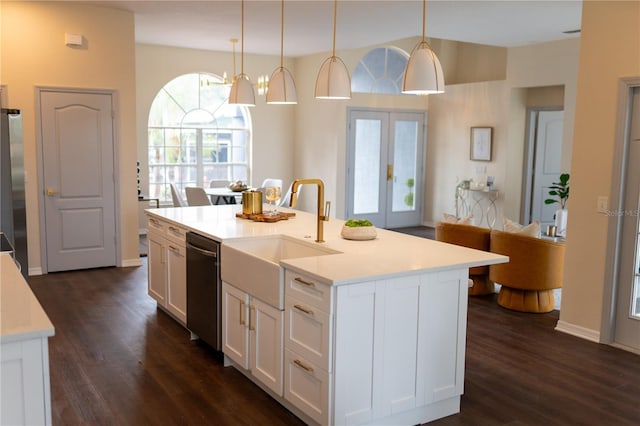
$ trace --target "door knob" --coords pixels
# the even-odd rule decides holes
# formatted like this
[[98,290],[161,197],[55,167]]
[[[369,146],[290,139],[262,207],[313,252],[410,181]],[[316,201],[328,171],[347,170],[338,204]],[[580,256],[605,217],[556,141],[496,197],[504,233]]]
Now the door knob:
[[53,190],[55,189],[49,188],[48,188],[46,192],[47,194],[47,196],[53,196],[57,194],[57,191]]
[[393,179],[393,166],[394,165],[390,164],[388,165],[387,166],[387,179],[388,181]]

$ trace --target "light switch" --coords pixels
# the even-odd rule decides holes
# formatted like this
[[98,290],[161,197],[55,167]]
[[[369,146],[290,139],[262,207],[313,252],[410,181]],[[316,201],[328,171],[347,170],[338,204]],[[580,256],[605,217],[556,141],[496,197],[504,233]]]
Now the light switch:
[[607,213],[608,211],[608,197],[606,196],[599,196],[597,199],[597,212],[600,213]]
[[479,174],[485,174],[487,170],[487,167],[483,165],[479,166],[476,166],[476,173]]

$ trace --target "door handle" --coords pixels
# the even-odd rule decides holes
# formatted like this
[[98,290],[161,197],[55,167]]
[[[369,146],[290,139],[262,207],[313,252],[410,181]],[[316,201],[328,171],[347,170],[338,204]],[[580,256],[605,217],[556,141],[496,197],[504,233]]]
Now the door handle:
[[389,181],[393,179],[393,166],[392,164],[388,164],[387,167],[387,181]]
[[57,194],[58,192],[51,188],[47,188],[46,195],[49,196],[53,196]]

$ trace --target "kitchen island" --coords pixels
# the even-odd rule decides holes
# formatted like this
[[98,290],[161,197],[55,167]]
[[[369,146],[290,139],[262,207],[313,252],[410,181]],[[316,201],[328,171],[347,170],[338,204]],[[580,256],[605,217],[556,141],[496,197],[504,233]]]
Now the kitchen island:
[[[151,226],[170,229],[176,237],[192,231],[221,243],[222,309],[222,350],[227,361],[306,422],[314,424],[414,424],[426,422],[459,412],[464,380],[468,267],[507,262],[507,257],[379,229],[375,241],[353,241],[340,238],[343,221],[333,219],[325,224],[325,243],[315,243],[316,215],[296,211],[296,218],[273,223],[254,222],[236,217],[242,206],[208,206],[146,210]],[[237,247],[263,243],[274,236],[286,238],[289,244],[297,243],[320,247],[329,253],[300,257],[283,255],[274,262],[279,263],[281,299],[268,300],[261,295],[259,285],[272,286],[270,281],[247,287],[241,278],[253,271],[255,253],[249,255],[246,268],[231,263]],[[174,300],[180,300],[181,286],[174,277]],[[171,307],[170,300],[155,297],[161,307]],[[153,254],[150,249],[150,295],[154,294],[151,276]],[[164,294],[171,294],[171,284],[165,285]]]
[[51,425],[51,407],[48,344],[48,337],[54,336],[54,328],[52,324],[17,267],[11,254],[3,252],[0,256],[0,293],[1,297],[0,308],[0,425],[33,425]]

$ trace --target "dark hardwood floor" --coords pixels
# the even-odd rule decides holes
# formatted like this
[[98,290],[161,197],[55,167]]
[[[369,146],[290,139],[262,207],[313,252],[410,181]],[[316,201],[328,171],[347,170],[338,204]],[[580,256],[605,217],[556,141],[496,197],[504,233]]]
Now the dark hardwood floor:
[[[146,295],[146,265],[138,268],[108,268],[30,277],[28,281],[55,326],[56,334],[49,340],[53,421],[56,425],[301,425],[299,420],[234,369],[222,367],[222,356],[201,343],[189,340],[189,333],[156,307],[154,301]],[[469,299],[465,389],[460,414],[431,423],[437,425],[638,425],[640,421],[640,356],[582,340],[553,330],[557,319],[557,312],[540,315],[511,312],[497,306],[493,296]]]

